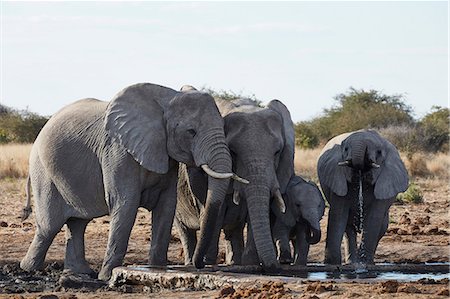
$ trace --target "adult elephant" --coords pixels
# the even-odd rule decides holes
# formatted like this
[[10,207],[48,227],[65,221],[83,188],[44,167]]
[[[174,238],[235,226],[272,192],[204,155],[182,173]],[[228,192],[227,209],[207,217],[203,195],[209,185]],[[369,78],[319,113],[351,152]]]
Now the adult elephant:
[[[318,161],[318,175],[324,194],[330,205],[325,254],[325,264],[341,264],[341,242],[345,231],[347,236],[347,250],[351,262],[373,263],[375,251],[379,241],[386,231],[389,220],[389,209],[399,192],[404,192],[408,186],[408,174],[395,146],[371,129],[342,134],[332,139],[325,146]],[[362,230],[362,238],[358,249],[356,236]]]
[[[271,208],[272,234],[278,253],[278,260],[283,264],[289,264],[293,262],[296,265],[306,265],[310,246],[318,243],[321,238],[321,234],[320,221],[324,213],[325,206],[325,202],[321,192],[316,184],[310,181],[305,181],[301,176],[293,176],[290,181],[286,193],[282,195],[286,206],[286,213],[282,213],[277,205],[272,203]],[[291,252],[290,241],[292,241],[294,249],[294,258],[292,258]]]
[[[251,184],[241,184],[235,181],[230,187],[222,211],[221,221],[224,227],[225,237],[228,242],[227,246],[233,253],[234,263],[239,263],[243,245],[242,232],[245,222],[247,210],[251,228],[248,232],[247,245],[242,258],[242,263],[257,263],[261,262],[266,269],[278,268],[279,266],[272,240],[269,217],[270,200],[274,198],[280,206],[284,206],[281,194],[285,192],[289,181],[294,172],[293,160],[294,156],[294,133],[293,124],[288,110],[279,100],[272,100],[265,108],[258,106],[254,102],[245,100],[215,100],[225,122],[225,128],[226,140],[232,155],[234,171],[249,180]],[[202,173],[198,170],[188,168],[185,183],[189,183],[192,192],[179,192],[179,202],[175,224],[179,229],[186,254],[191,255],[195,244],[195,232],[205,195],[206,182],[201,183]],[[210,227],[211,231],[216,230],[216,240],[215,245],[218,240],[218,228]],[[215,259],[213,253],[209,259],[212,263]],[[194,264],[205,262],[196,260],[194,255]],[[185,262],[191,262],[188,257]],[[183,198],[180,202],[180,194]]]
[[37,227],[33,241],[21,263],[21,268],[25,270],[42,269],[46,253],[53,239],[63,225],[67,223],[65,267],[77,273],[91,273],[84,251],[84,232],[90,219],[110,214],[111,218],[107,248],[99,278],[105,280],[109,279],[113,268],[122,264],[126,251],[130,234],[138,208],[143,207],[152,211],[152,238],[148,264],[162,266],[167,264],[167,252],[176,203],[176,190],[178,162],[201,167],[207,170],[210,175],[208,182],[209,189],[204,218],[201,224],[201,238],[196,254],[203,256],[212,234],[203,228],[213,225],[225,196],[231,175],[231,157],[225,141],[222,118],[212,97],[206,93],[194,91],[183,93],[156,84],[144,83],[130,86],[119,92],[111,102],[104,102],[94,99],[84,99],[67,106],[55,114],[46,124],[35,141],[31,152],[29,177],[34,192]]

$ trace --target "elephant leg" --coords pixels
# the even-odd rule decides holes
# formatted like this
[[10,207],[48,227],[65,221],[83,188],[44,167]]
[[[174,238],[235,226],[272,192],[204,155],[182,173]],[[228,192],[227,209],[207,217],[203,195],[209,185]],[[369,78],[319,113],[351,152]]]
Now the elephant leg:
[[121,202],[126,202],[126,204],[120,205],[118,204],[113,206],[110,212],[111,218],[110,229],[106,251],[101,270],[98,276],[99,279],[108,281],[111,276],[114,267],[121,266],[126,253],[131,231],[135,221],[139,205],[139,197],[140,195],[137,191],[134,196],[130,196],[130,200],[121,200]]
[[329,216],[328,220],[327,229],[327,234],[325,252],[325,264],[342,264],[341,245],[343,237],[347,224],[351,202],[352,201],[345,198],[341,198],[340,200],[333,200],[334,202],[330,204]]
[[359,255],[361,262],[368,264],[373,264],[375,252],[379,241],[384,234],[388,224],[388,211],[393,200],[373,200],[370,206],[366,209],[367,213],[364,220],[364,227],[363,231],[362,238],[359,250]]
[[291,251],[289,236],[290,232],[290,228],[283,224],[280,219],[276,219],[273,226],[272,233],[274,242],[277,249],[278,256],[277,257],[281,264],[289,264],[293,262]]
[[226,265],[242,265],[242,257],[244,246],[243,229],[244,229],[243,225],[239,225],[231,230],[224,230],[225,238],[227,246],[226,249]]
[[248,222],[247,225],[247,237],[244,249],[242,256],[242,264],[245,265],[259,265],[260,263],[259,257],[257,251],[255,241],[253,236],[252,229],[250,222]]
[[296,231],[296,235],[294,245],[294,250],[295,254],[294,259],[294,264],[297,265],[306,265],[307,263],[307,259],[309,252],[310,245],[307,241],[307,234],[309,234],[309,231],[306,225],[301,224],[297,224]]
[[182,243],[185,262],[185,266],[186,265],[192,264],[192,259],[195,249],[197,241],[196,230],[191,229],[189,228],[181,222],[175,217],[174,222],[174,224],[180,236],[181,243]]
[[205,256],[205,263],[209,265],[213,265],[217,264],[217,258],[219,249],[219,245],[220,233],[222,229],[224,216],[225,215],[226,205],[222,203],[222,206],[219,212],[218,219],[215,226],[213,236],[208,250]]
[[64,268],[76,273],[82,273],[91,275],[95,273],[89,266],[85,258],[85,250],[84,235],[87,225],[90,221],[90,219],[69,218],[66,223],[68,228],[66,231],[66,248],[64,264]]
[[345,235],[345,250],[346,262],[349,263],[356,263],[358,262],[358,258],[357,247],[358,247],[357,242],[357,234],[355,230],[352,226],[348,225],[346,228]]
[[176,189],[177,181],[176,177],[170,179],[172,180],[169,187],[161,192],[157,205],[152,211],[152,234],[149,258],[149,265],[163,266],[167,265],[167,253],[171,236],[171,232],[176,208],[177,193]]
[[[66,218],[64,218],[63,207],[64,200],[54,185],[49,181],[47,185],[40,182],[40,186],[35,188],[36,205],[36,229],[34,237],[25,257],[21,261],[20,266],[23,270],[30,271],[39,270],[44,268],[44,262],[46,254],[54,238],[61,229],[66,221]],[[49,204],[50,202],[54,203],[51,207]],[[43,185],[43,188],[39,188]]]

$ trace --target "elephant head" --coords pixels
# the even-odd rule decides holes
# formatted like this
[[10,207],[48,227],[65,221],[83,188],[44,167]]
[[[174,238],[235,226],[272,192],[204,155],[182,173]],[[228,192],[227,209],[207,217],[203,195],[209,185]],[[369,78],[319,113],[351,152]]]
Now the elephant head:
[[203,228],[214,225],[220,207],[225,197],[229,182],[228,178],[232,177],[232,161],[224,136],[224,122],[213,99],[209,94],[193,90],[185,92],[178,92],[172,89],[152,84],[145,83],[131,86],[124,89],[111,101],[107,109],[105,119],[105,125],[109,135],[120,143],[133,157],[139,164],[150,171],[162,174],[168,172],[170,159],[190,165],[201,167],[209,174],[208,185],[208,194],[205,211],[205,215],[201,224],[201,237],[196,255],[200,256],[204,254],[213,234]]
[[265,109],[253,104],[249,105],[248,101],[218,102],[218,106],[224,116],[226,139],[232,156],[234,171],[250,180],[251,184],[245,185],[234,183],[232,187],[233,201],[238,204],[241,197],[245,197],[247,205],[249,218],[259,259],[265,268],[275,268],[279,266],[272,242],[269,214],[270,202],[272,198],[278,203],[283,211],[285,210],[284,203],[281,194],[285,192],[290,178],[294,173],[293,159],[294,155],[294,133],[293,124],[288,110],[280,101],[272,100]]
[[370,179],[370,183],[374,186],[374,196],[378,199],[389,199],[406,190],[408,186],[408,174],[396,148],[388,141],[380,136],[377,132],[370,130],[364,130],[340,135],[329,141],[328,145],[324,148],[318,162],[318,172],[319,178],[322,184],[330,188],[333,192],[339,196],[345,196],[348,190],[347,182],[350,182],[355,171],[363,173],[365,177]]
[[298,223],[305,223],[307,228],[306,240],[311,245],[316,244],[321,240],[321,234],[320,221],[324,213],[325,205],[324,199],[317,185],[310,181],[306,181],[299,176],[293,176],[289,183],[284,197],[286,205],[286,211],[283,216],[282,212],[273,204],[272,209],[277,217],[288,227],[294,227]]

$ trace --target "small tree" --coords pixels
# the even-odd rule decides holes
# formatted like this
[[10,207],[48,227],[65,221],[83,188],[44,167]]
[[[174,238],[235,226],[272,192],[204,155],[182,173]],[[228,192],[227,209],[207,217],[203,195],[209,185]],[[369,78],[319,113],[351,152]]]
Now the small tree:
[[450,113],[450,109],[437,106],[433,106],[430,112],[421,119],[419,123],[421,134],[422,146],[424,150],[436,152],[437,151],[449,151],[449,135]]

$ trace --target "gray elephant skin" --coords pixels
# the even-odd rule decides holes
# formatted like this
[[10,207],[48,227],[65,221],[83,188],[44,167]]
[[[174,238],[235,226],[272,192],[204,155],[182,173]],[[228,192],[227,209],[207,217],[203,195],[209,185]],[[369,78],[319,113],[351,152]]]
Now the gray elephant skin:
[[[245,185],[235,181],[231,184],[220,213],[217,227],[209,227],[215,231],[215,240],[208,254],[208,263],[215,263],[217,252],[217,244],[221,227],[224,228],[227,252],[227,263],[236,264],[257,264],[261,262],[267,270],[277,269],[279,266],[272,240],[269,215],[270,202],[274,197],[278,204],[283,205],[281,194],[285,192],[290,178],[294,173],[294,133],[293,124],[288,109],[278,100],[271,101],[265,109],[248,100],[215,100],[225,122],[225,128],[226,140],[233,159],[233,171],[249,180],[250,184]],[[198,223],[204,201],[207,182],[203,179],[202,184],[202,171],[188,168],[185,173],[184,180],[180,174],[179,187],[185,186],[183,191],[179,189],[177,210],[175,220],[175,225],[180,233],[186,257],[185,262],[190,263],[190,256],[195,246],[195,232],[198,228]],[[243,230],[247,218],[249,222],[247,242],[244,249]]]
[[[220,177],[230,178],[231,174],[231,157],[225,139],[222,118],[212,97],[206,93],[194,91],[182,93],[166,87],[148,83],[143,83],[124,88],[110,103],[92,99],[84,99],[67,106],[54,115],[43,128],[36,140],[31,151],[29,176],[34,194],[36,223],[36,234],[20,266],[25,270],[42,269],[46,253],[53,239],[63,225],[67,223],[65,267],[77,273],[92,273],[85,259],[84,244],[84,234],[86,226],[91,219],[109,214],[111,218],[107,248],[99,278],[105,280],[109,279],[113,268],[122,264],[138,208],[143,207],[152,211],[152,237],[149,256],[149,265],[165,266],[167,262],[167,252],[176,204],[176,190],[178,161],[193,166],[206,166]],[[201,236],[195,255],[204,256],[212,236],[204,228],[214,225],[229,184],[229,180],[209,177],[205,216],[200,226]]]
[[[305,180],[299,176],[294,176],[290,181],[286,192],[283,196],[286,207],[285,214],[280,210],[278,205],[272,203],[271,207],[272,215],[272,229],[273,239],[276,246],[280,263],[285,264],[306,265],[310,246],[318,243],[321,238],[321,233],[320,222],[324,213],[325,206],[325,202],[321,192],[316,184]],[[291,240],[294,248],[294,258],[292,258],[290,242]]]
[[[397,194],[406,190],[408,186],[408,174],[395,146],[372,130],[361,130],[340,135],[330,140],[323,149],[318,161],[318,174],[322,189],[330,207],[328,219],[325,255],[325,264],[341,264],[342,260],[341,251],[341,243],[345,231],[346,237],[347,258],[353,263],[371,264],[374,260],[374,255],[380,239],[386,232],[389,221],[389,208],[395,200]],[[361,243],[357,244],[357,232],[362,232]]]

